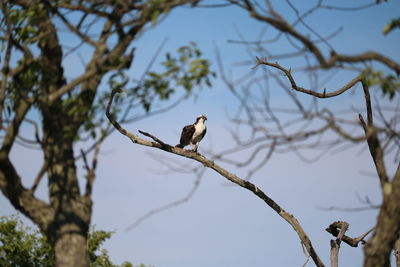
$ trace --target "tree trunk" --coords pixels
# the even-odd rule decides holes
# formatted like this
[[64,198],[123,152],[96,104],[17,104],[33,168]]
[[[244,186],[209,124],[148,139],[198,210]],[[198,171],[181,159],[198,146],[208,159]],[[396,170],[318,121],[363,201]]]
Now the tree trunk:
[[364,250],[365,254],[364,267],[385,267],[390,266],[390,255],[395,245],[396,240],[399,238],[400,224],[400,170],[398,170],[395,177],[391,183],[386,183],[384,187],[384,194],[383,203],[381,207],[376,228],[376,231],[374,235],[367,243]]
[[84,267],[89,266],[87,250],[87,232],[82,234],[80,227],[77,225],[72,223],[68,223],[59,228],[57,232],[57,237],[55,241],[54,248],[56,260],[56,267]]
[[63,107],[60,100],[56,100],[53,105],[43,111],[43,134],[44,138],[43,147],[45,159],[47,163],[47,168],[49,195],[50,205],[54,210],[54,216],[49,223],[45,233],[53,248],[55,253],[57,267],[84,267],[88,266],[87,241],[92,209],[92,203],[90,196],[82,195],[80,191],[75,163],[74,146],[74,140],[77,135],[78,127],[71,119]]

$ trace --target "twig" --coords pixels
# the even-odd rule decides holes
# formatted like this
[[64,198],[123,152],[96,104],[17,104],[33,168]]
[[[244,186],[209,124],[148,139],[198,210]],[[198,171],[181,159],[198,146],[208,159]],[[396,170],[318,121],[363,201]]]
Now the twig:
[[302,242],[301,245],[301,246],[304,254],[306,258],[306,260],[302,267],[305,267],[309,261],[310,259],[310,255],[308,254],[306,248],[305,250],[305,246]]
[[86,156],[86,155],[83,149],[80,150],[80,151],[84,164],[84,168],[85,168],[87,172],[86,177],[87,181],[86,186],[85,196],[90,196],[92,192],[92,187],[94,179],[94,173],[93,169],[89,166]]
[[151,210],[146,213],[140,217],[132,224],[126,228],[126,231],[129,231],[137,227],[144,221],[148,219],[154,215],[172,208],[176,207],[189,201],[196,192],[199,187],[201,179],[205,169],[203,169],[197,176],[193,186],[186,196],[180,199],[170,203]]
[[82,148],[81,151],[81,156],[83,160],[84,164],[84,167],[87,171],[86,178],[87,178],[85,195],[87,196],[91,196],[93,188],[93,186],[96,176],[96,171],[98,156],[100,152],[100,148],[102,143],[107,135],[105,133],[96,145],[92,160],[92,163],[90,167],[89,165],[86,156],[86,154]]
[[382,206],[380,205],[369,205],[371,206],[359,207],[355,207],[351,208],[345,207],[338,207],[334,206],[326,207],[317,207],[321,210],[328,211],[335,211],[352,212],[369,211],[374,209],[378,209]]
[[167,144],[162,141],[156,137],[146,132],[139,130],[139,134],[140,133],[146,136],[151,138],[162,146],[165,147],[171,146]]
[[36,177],[34,181],[34,183],[31,188],[32,193],[33,195],[36,190],[41,180],[46,172],[47,168],[47,163],[45,162],[42,166]]

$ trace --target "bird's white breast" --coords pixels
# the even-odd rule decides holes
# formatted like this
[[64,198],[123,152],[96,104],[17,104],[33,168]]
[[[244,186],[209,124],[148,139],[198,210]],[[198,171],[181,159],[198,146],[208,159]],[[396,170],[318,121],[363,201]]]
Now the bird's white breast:
[[203,121],[202,120],[198,122],[195,126],[195,131],[192,138],[193,142],[197,142],[201,140],[197,140],[202,137],[202,134],[206,128],[206,127]]

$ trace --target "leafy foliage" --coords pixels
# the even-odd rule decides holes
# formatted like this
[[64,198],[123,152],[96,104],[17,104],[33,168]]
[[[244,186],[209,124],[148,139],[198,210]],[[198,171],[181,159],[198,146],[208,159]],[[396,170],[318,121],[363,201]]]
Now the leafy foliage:
[[9,16],[10,22],[14,25],[12,34],[17,41],[25,41],[37,35],[39,30],[33,26],[36,22],[36,17],[38,5],[33,4],[27,9],[23,9],[15,8],[9,10]]
[[[73,229],[66,242],[71,250],[82,251],[86,249],[86,238],[74,243],[72,236],[87,232],[92,212],[92,188],[101,144],[112,131],[109,121],[105,120],[104,112],[111,90],[123,88],[129,97],[117,99],[112,114],[123,113],[121,122],[126,123],[138,118],[147,117],[147,113],[156,109],[153,103],[172,98],[178,87],[183,88],[182,96],[190,95],[194,86],[210,85],[209,76],[214,74],[209,70],[209,62],[201,58],[201,51],[193,44],[181,48],[176,59],[169,54],[163,63],[161,72],[150,71],[138,81],[128,79],[131,64],[134,58],[133,42],[151,25],[157,24],[161,16],[167,15],[172,9],[194,3],[194,0],[176,1],[161,0],[129,1],[120,0],[106,1],[61,0],[57,1],[0,1],[0,62],[2,66],[2,78],[0,94],[0,127],[2,131],[2,162],[8,164],[0,164],[0,187],[15,207],[30,218],[43,229],[53,226],[52,231],[46,231],[46,236],[56,244],[65,223],[71,223]],[[48,244],[38,232],[30,233],[16,221],[8,224],[3,220],[0,246],[1,266],[54,266],[54,252],[48,248]],[[49,203],[45,203],[34,196],[33,191],[26,195],[21,176],[16,172],[9,172],[15,168],[8,158],[12,146],[18,142],[29,148],[39,148],[43,153],[44,162],[38,177],[47,176],[48,182]],[[90,256],[92,266],[113,266],[105,250],[101,250],[101,244],[110,237],[111,233],[94,231],[91,235],[94,239]],[[65,253],[65,249],[54,246],[56,259],[68,257],[87,265],[87,259],[83,253]],[[85,163],[84,167],[87,172],[86,192],[81,194],[80,174],[74,161],[79,160],[78,149]],[[81,58],[82,70],[74,69],[77,65],[66,60],[69,56]],[[74,213],[78,219],[53,215],[54,211]],[[33,126],[28,129],[28,137],[20,131],[27,124]],[[136,108],[140,115],[127,117]],[[109,77],[109,88],[102,83]],[[87,163],[86,156],[92,156],[91,164]],[[70,76],[69,69],[77,73]],[[169,104],[164,110],[174,106]],[[123,266],[133,266],[129,262]],[[34,216],[40,210],[40,216]]]
[[[130,103],[131,106],[139,104],[146,112],[150,112],[154,102],[167,100],[177,93],[179,89],[183,89],[183,93],[187,96],[192,95],[194,88],[212,87],[211,79],[216,76],[215,72],[210,69],[210,64],[209,60],[202,58],[202,53],[195,43],[192,42],[187,45],[180,47],[175,56],[170,53],[166,53],[165,59],[161,62],[161,70],[148,71],[142,80],[129,80],[128,75],[125,71],[119,71],[112,74],[108,80],[108,85],[111,90],[122,90],[127,93],[128,98],[117,97],[111,113],[115,115],[121,112],[125,103]],[[99,95],[91,110],[88,111],[88,117],[84,122],[81,128],[79,135],[75,140],[86,140],[85,133],[88,138],[96,139],[99,134],[103,134],[105,130],[104,126],[105,120],[103,115],[103,111],[110,97],[110,91]],[[63,102],[66,109],[72,101],[72,108],[77,100],[73,94]],[[69,109],[70,114],[76,111]]]
[[152,24],[154,26],[156,25],[159,19],[160,15],[165,14],[169,14],[170,10],[167,4],[166,6],[166,3],[170,0],[152,0],[145,2],[146,10],[145,9],[145,14],[149,16]]
[[203,87],[204,85],[211,86],[210,77],[215,77],[215,73],[210,70],[210,63],[208,60],[201,58],[202,54],[195,43],[191,42],[189,45],[183,46],[177,50],[178,54],[175,58],[169,53],[166,54],[165,60],[161,63],[166,70],[160,73],[152,71],[148,72],[143,82],[131,90],[133,94],[138,94],[140,89],[139,96],[146,111],[149,111],[151,107],[151,103],[156,97],[160,100],[168,100],[172,94],[176,92],[176,87],[182,87],[189,96],[195,86]]
[[55,265],[54,253],[47,241],[45,237],[44,237],[37,231],[32,232],[30,228],[24,227],[19,219],[14,216],[10,218],[4,217],[0,217],[0,266],[8,267],[8,266],[45,267]]
[[[15,216],[9,217],[0,217],[0,266],[5,267],[15,267],[19,266],[28,267],[50,267],[55,266],[55,258],[54,253],[46,238],[37,230],[35,231],[28,227],[24,226],[19,218]],[[107,250],[102,248],[103,243],[112,236],[112,232],[93,230],[89,233],[88,250],[90,261],[90,267],[133,267],[134,265],[128,261],[120,265],[116,265],[112,263],[108,254]],[[143,263],[135,267],[147,267]]]
[[[152,103],[156,100],[168,100],[173,94],[177,92],[177,88],[183,88],[185,95],[190,95],[195,87],[198,87],[211,86],[211,78],[216,76],[215,72],[210,70],[210,62],[207,60],[202,58],[202,53],[201,52],[195,43],[191,42],[190,44],[179,48],[176,56],[171,55],[171,53],[167,53],[164,61],[161,63],[165,71],[158,72],[154,71],[149,71],[143,80],[139,81],[134,81],[137,83],[133,88],[124,90],[132,97],[140,100],[142,105],[147,112],[151,110]],[[110,87],[114,89],[122,89],[126,84],[127,80],[123,76],[119,75],[113,77]],[[118,77],[119,83],[113,80]]]
[[379,87],[381,88],[384,95],[388,95],[390,99],[393,99],[397,91],[400,91],[400,79],[397,77],[391,74],[385,75],[382,71],[378,71],[370,69],[368,69],[365,73],[365,78],[367,82],[368,85],[372,87]]

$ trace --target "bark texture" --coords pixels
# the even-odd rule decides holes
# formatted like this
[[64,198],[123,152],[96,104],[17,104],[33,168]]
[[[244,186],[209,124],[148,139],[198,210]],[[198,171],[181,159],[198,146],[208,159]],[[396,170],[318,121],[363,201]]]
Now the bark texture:
[[364,267],[383,267],[390,266],[390,254],[395,247],[396,240],[399,238],[400,224],[400,209],[399,205],[400,201],[400,171],[398,170],[396,175],[392,182],[384,185],[383,193],[383,203],[378,216],[378,219],[375,233],[365,246],[365,254]]

